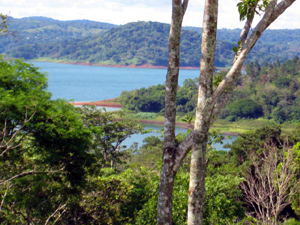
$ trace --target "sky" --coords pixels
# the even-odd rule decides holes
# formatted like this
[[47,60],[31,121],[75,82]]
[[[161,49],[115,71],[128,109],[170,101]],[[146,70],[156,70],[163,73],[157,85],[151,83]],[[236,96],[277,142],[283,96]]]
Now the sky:
[[[94,21],[105,22],[120,25],[130,22],[143,21],[154,21],[166,23],[171,23],[171,0],[0,0],[0,13],[6,14],[15,18],[19,18],[31,16],[43,16],[61,20],[70,20],[85,19]],[[240,0],[219,0],[219,11],[218,28],[226,28],[231,29],[243,27],[243,23],[239,22],[239,17],[236,5]],[[298,0],[282,15],[270,26],[270,29],[300,29],[300,0]],[[189,26],[202,27],[202,23],[204,0],[190,0],[188,8],[184,18],[183,26]]]

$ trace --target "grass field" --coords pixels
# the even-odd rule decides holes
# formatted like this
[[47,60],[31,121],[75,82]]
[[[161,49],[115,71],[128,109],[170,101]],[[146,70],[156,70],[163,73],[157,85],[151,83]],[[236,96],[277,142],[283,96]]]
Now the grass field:
[[[211,129],[218,130],[222,133],[232,133],[237,134],[245,132],[249,130],[253,130],[267,126],[276,125],[274,124],[277,124],[270,120],[259,118],[261,119],[243,119],[238,121],[232,122],[226,121],[228,120],[223,120],[219,119],[212,125]],[[137,117],[135,113],[127,113],[125,117],[125,118],[130,119],[139,120],[143,122],[155,123],[159,124],[163,124],[164,120],[164,117],[162,116],[157,115],[156,117],[150,119],[150,118]],[[283,133],[287,133],[291,131],[295,126],[295,124],[291,124],[285,123],[287,124],[281,124]],[[188,125],[182,121],[182,117],[177,117],[176,123],[177,122],[179,126]],[[194,120],[193,122],[190,124],[193,124]]]

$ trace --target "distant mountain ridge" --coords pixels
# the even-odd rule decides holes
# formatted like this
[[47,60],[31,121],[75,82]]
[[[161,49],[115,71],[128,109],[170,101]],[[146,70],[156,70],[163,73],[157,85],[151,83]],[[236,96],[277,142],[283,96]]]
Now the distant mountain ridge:
[[[136,66],[148,65],[157,66],[167,66],[168,52],[168,38],[170,25],[156,22],[134,22],[119,26],[111,24],[83,20],[69,21],[61,21],[43,17],[29,17],[20,19],[11,19],[12,24],[9,28],[17,30],[17,35],[10,37],[0,38],[0,52],[5,53],[7,57],[22,58],[29,59],[54,60],[99,65],[113,65]],[[249,55],[249,60],[256,60],[260,62],[267,61],[284,60],[300,54],[300,29],[296,30],[267,30]],[[182,32],[181,45],[181,66],[188,67],[199,67],[201,39],[201,28],[191,27],[184,27]],[[240,29],[219,29],[217,36],[218,38],[216,50],[216,66],[224,67],[231,64],[234,54],[232,49],[239,37]],[[19,42],[14,42],[15,37],[19,38]]]
[[65,40],[77,38],[84,38],[96,34],[103,32],[117,26],[117,25],[86,20],[61,21],[50,18],[44,17],[27,17],[19,19],[9,17],[7,23],[9,30],[13,35],[4,36],[0,38],[0,53],[4,53],[12,48],[24,45],[31,44],[56,43]]

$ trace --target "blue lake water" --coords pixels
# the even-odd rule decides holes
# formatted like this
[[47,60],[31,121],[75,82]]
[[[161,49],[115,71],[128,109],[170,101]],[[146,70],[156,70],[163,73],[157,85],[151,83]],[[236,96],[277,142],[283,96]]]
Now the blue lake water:
[[[165,82],[167,70],[165,69],[150,69],[128,68],[103,67],[75,65],[43,62],[29,62],[38,67],[39,67],[41,72],[46,72],[48,75],[48,89],[52,94],[52,99],[62,98],[70,101],[71,100],[79,102],[96,101],[118,97],[122,91],[129,91],[144,87],[148,87],[159,84],[163,84]],[[123,144],[129,147],[135,142],[138,142],[140,146],[144,138],[150,135],[160,136],[159,133],[154,132],[149,134],[142,134],[134,135],[130,138],[124,141]],[[179,85],[182,85],[184,80],[190,78],[194,79],[199,76],[199,70],[189,70],[183,69],[180,70]],[[162,126],[146,125],[147,130],[151,128],[155,131],[161,130]],[[176,133],[182,132],[185,133],[187,129],[177,128]],[[216,149],[222,149],[222,145],[216,145]],[[225,140],[224,143],[229,143],[233,140]]]
[[[146,137],[151,135],[159,137],[162,137],[162,133],[160,133],[162,126],[156,125],[151,125],[147,124],[146,127],[146,129],[150,129],[150,127],[153,131],[152,133],[144,134],[136,134],[132,136],[128,139],[123,142],[123,146],[124,145],[127,147],[129,147],[136,142],[140,147],[142,144],[142,140]],[[223,144],[218,143],[213,145],[214,148],[218,150],[229,150],[222,147],[226,144],[230,144],[237,139],[237,136],[226,136],[225,134],[225,137],[223,141]],[[177,127],[176,130],[176,134],[181,133],[186,133],[187,131],[188,130],[180,127]]]
[[[163,84],[165,82],[167,70],[165,69],[151,69],[129,68],[102,67],[74,65],[43,62],[29,62],[40,68],[40,71],[48,73],[48,79],[49,85],[48,90],[53,93],[53,99],[62,98],[69,100],[73,99],[75,101],[94,101],[108,99],[118,97],[122,91],[129,91],[144,87],[148,87],[159,84]],[[180,70],[179,85],[181,85],[185,79],[191,78],[195,78],[199,76],[199,70],[184,70]]]

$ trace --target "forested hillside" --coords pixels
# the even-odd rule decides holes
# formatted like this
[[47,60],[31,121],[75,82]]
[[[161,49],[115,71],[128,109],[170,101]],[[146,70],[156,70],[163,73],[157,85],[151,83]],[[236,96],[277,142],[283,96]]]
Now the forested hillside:
[[[28,60],[33,59],[56,60],[101,65],[142,65],[167,66],[168,46],[169,24],[164,24],[156,22],[135,22],[120,26],[89,21],[59,21],[46,18],[32,17],[27,19],[20,19],[24,25],[20,29],[20,23],[15,19],[11,19],[12,29],[17,31],[15,35],[9,35],[0,42],[0,49],[5,53],[7,58],[23,58]],[[259,42],[249,55],[249,61],[257,60],[260,64],[266,61],[272,61],[274,62],[278,59],[282,61],[300,54],[300,30],[267,30]],[[181,42],[181,66],[192,67],[199,67],[201,38],[200,34],[201,28],[187,27],[182,31]],[[218,37],[216,57],[216,66],[223,67],[230,65],[234,55],[233,46],[237,46],[236,40],[238,40],[240,30],[219,29],[218,32]]]
[[7,20],[7,26],[9,27],[9,31],[11,35],[7,35],[0,38],[0,53],[4,53],[9,50],[15,47],[24,45],[33,44],[38,44],[55,43],[75,38],[84,38],[92,35],[97,34],[117,26],[112,24],[83,20],[63,21],[55,20],[50,18],[42,17],[27,17],[19,19],[9,17]]
[[[144,132],[143,127],[136,121],[131,121],[127,119],[119,120],[124,114],[120,112],[105,112],[95,107],[87,106],[76,108],[62,99],[51,100],[51,93],[46,91],[47,83],[46,77],[34,67],[19,60],[13,61],[0,61],[0,95],[1,99],[0,134],[0,224],[85,224],[106,225],[110,224],[157,225],[156,216],[163,145],[161,138],[152,136],[145,138],[142,145],[124,146],[122,142],[133,134]],[[210,132],[207,151],[207,165],[205,185],[206,193],[203,225],[220,224],[266,224],[271,219],[284,225],[299,224],[300,207],[299,194],[300,127],[296,126],[290,134],[282,135],[280,125],[245,132],[233,143],[229,151],[216,151],[213,145],[225,138],[214,131]],[[190,162],[188,155],[177,173],[174,188],[173,206],[174,224],[179,225],[186,224]],[[295,70],[297,63],[299,73],[299,59],[295,59],[282,64],[278,69],[288,68],[287,78],[293,79]],[[176,141],[181,142],[189,131],[177,135]],[[185,82],[186,89],[193,88],[193,82],[189,80]],[[286,85],[285,82],[276,81],[277,86]],[[255,64],[254,71],[262,71]],[[155,89],[160,90],[161,85]]]
[[[287,60],[282,63],[278,61],[271,63],[266,62],[260,65],[257,61],[249,63],[246,67],[246,73],[241,77],[230,101],[222,112],[220,118],[232,121],[238,120],[244,118],[256,118],[263,117],[267,119],[271,119],[280,124],[286,121],[295,122],[300,122],[300,59],[296,55],[293,59]],[[164,112],[164,85],[158,85],[148,88],[144,88],[137,90],[123,92],[119,98],[124,108],[131,110],[146,112]],[[197,80],[188,79],[184,81],[184,85],[178,88],[177,111],[184,113],[192,112],[195,110],[197,93]],[[215,75],[214,85],[221,81],[226,73],[226,71],[221,71]]]
[[[45,57],[53,59],[57,59],[81,62],[115,65],[144,65],[167,66],[168,46],[169,25],[155,22],[138,22],[136,23],[131,23],[111,29],[102,34],[92,36],[81,40],[77,39],[72,39],[53,44],[37,44],[21,46],[7,51],[7,56],[12,57],[30,59]],[[183,31],[182,35],[181,50],[181,66],[199,66],[200,54],[201,37],[198,33],[191,31]],[[217,66],[224,66],[229,63],[234,54],[232,50],[232,44],[227,42],[219,41],[217,48]]]

